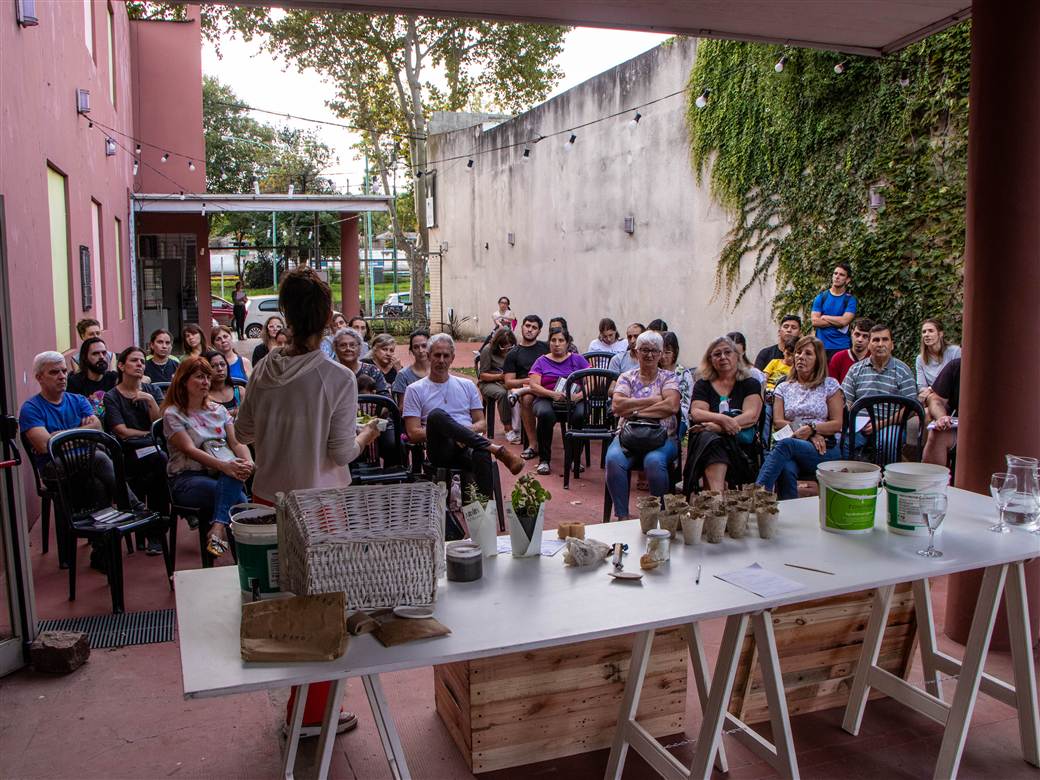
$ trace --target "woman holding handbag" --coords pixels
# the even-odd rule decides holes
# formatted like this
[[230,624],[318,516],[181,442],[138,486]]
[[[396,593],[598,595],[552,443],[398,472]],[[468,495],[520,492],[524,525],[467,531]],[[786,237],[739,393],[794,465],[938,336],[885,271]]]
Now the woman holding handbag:
[[623,520],[629,519],[629,473],[640,460],[652,495],[660,497],[670,490],[669,465],[678,455],[677,423],[676,418],[680,408],[680,387],[675,373],[659,367],[664,345],[661,333],[646,331],[637,336],[635,353],[640,366],[620,375],[614,386],[612,396],[613,411],[620,419],[619,433],[610,444],[606,458],[606,481],[617,518]]

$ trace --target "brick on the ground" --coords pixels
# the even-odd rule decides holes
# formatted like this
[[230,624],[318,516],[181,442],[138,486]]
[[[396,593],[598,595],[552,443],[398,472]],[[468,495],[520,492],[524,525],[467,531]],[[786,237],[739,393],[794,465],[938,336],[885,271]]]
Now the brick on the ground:
[[67,674],[77,669],[89,659],[90,647],[87,634],[81,632],[61,631],[46,631],[40,633],[30,646],[30,659],[35,671],[54,674]]

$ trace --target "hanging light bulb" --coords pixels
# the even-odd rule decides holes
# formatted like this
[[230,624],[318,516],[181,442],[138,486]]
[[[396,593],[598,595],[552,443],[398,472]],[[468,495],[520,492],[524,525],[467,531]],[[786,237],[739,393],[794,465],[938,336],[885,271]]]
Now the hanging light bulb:
[[630,131],[637,129],[641,120],[642,116],[639,112],[636,112],[633,117],[629,122],[627,126]]
[[195,171],[196,167],[193,161],[189,159],[188,165],[188,169],[191,171]]
[[133,175],[136,176],[138,175],[139,167],[139,162],[135,159],[133,163]]
[[698,109],[702,109],[706,107],[708,103],[708,99],[710,95],[710,89],[705,88],[699,96],[695,99],[695,105]]
[[168,160],[170,156],[168,152],[164,152],[162,156],[161,157],[161,162],[165,164]]
[[468,170],[472,170],[474,167],[475,163],[473,159],[469,159],[467,162],[466,166]]
[[421,170],[417,170],[415,174],[415,177],[417,180],[422,178],[425,172]]
[[571,133],[568,139],[564,145],[564,151],[570,151],[573,147],[577,139],[576,133]]
[[140,143],[135,144],[135,154],[139,156],[142,152],[142,148]]
[[788,58],[785,53],[776,63],[774,67],[775,72],[782,73]]
[[260,193],[260,188],[259,181],[254,179],[253,186],[254,195],[258,196],[262,193]]
[[185,192],[181,191],[179,197],[180,200],[182,201],[186,200]]
[[206,203],[203,203],[202,206],[201,211],[201,215],[202,217],[206,217],[207,213]]
[[834,72],[839,75],[844,74],[846,67],[845,61],[841,61],[834,66]]
[[531,150],[528,148],[524,148],[522,155],[522,161],[525,162],[529,161],[531,154]]
[[106,156],[113,156],[117,154],[117,149],[116,142],[111,137],[105,139],[105,150]]
[[294,184],[290,183],[288,186],[288,194],[290,197],[294,195],[295,189],[295,188]]

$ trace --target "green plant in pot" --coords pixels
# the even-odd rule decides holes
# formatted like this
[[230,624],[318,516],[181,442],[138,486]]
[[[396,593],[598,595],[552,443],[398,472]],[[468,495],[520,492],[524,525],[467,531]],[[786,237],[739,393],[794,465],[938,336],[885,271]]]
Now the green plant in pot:
[[539,482],[533,475],[529,474],[518,479],[511,494],[511,503],[518,520],[529,538],[533,533],[540,509],[547,501],[551,500],[551,495]]

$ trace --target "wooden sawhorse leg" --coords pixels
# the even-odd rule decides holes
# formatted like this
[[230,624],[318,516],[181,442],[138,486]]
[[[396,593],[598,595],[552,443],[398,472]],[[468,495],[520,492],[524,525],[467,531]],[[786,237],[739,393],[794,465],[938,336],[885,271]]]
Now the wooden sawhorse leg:
[[[1029,621],[1023,562],[986,567],[962,662],[936,649],[930,605],[917,605],[918,629],[927,686],[935,688],[934,695],[878,667],[877,663],[894,587],[886,586],[877,591],[842,728],[854,735],[859,731],[870,689],[874,688],[944,726],[945,730],[933,776],[938,780],[947,780],[957,774],[975,701],[980,690],[1017,709],[1023,757],[1030,764],[1040,767],[1040,735],[1035,672],[1029,640]],[[1005,579],[1015,682],[1011,685],[983,672],[984,665]],[[938,683],[939,672],[957,677],[953,699],[948,703],[942,699]],[[928,596],[927,582],[914,582],[915,600],[926,600]],[[928,625],[919,625],[922,618]]]

